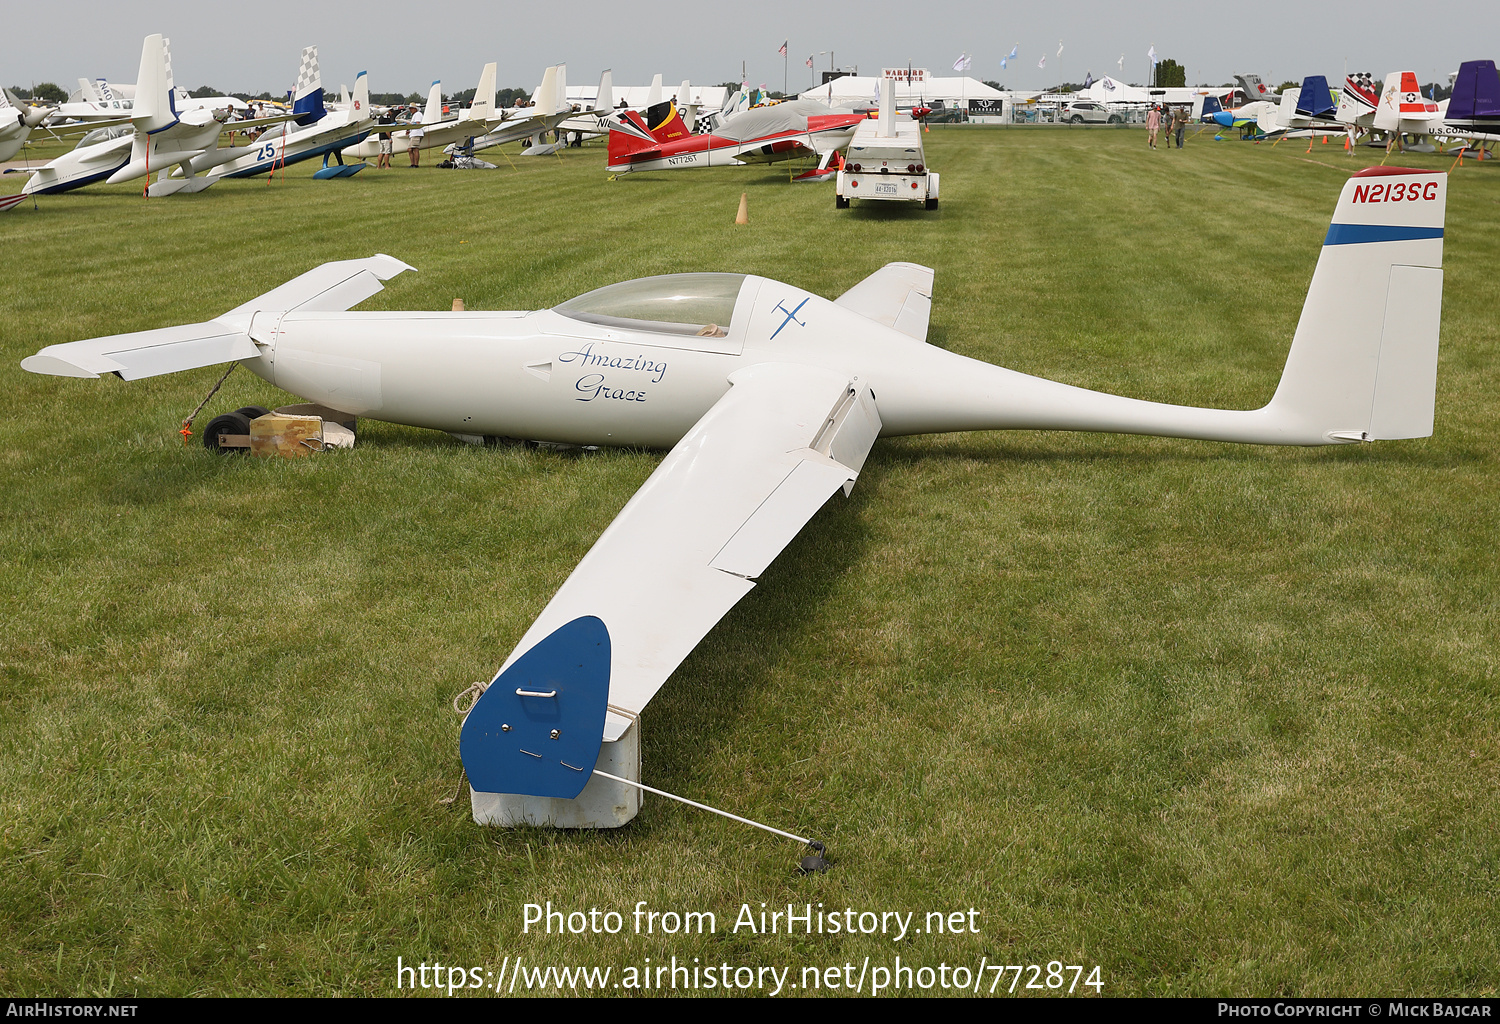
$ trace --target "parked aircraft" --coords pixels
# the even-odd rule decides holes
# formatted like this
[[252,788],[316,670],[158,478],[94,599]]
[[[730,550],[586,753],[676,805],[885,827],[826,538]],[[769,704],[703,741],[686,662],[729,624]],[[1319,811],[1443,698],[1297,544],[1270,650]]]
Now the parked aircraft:
[[578,798],[606,744],[620,740],[666,679],[836,490],[850,491],[876,438],[953,431],[1036,429],[1130,433],[1254,444],[1312,446],[1428,436],[1432,433],[1440,319],[1446,173],[1372,166],[1344,183],[1278,387],[1265,408],[1236,411],[1168,405],[1085,390],[994,366],[926,343],[934,272],[909,263],[888,264],[832,302],[794,286],[746,274],[702,273],[647,278],[599,288],[547,310],[528,312],[347,312],[409,266],[387,255],[322,265],[207,322],[49,346],[21,363],[30,372],[80,377],[111,373],[130,380],[236,360],[276,386],[342,412],[463,435],[533,438],[578,444],[672,448],[526,632],[465,719],[459,745],[478,808],[483,793]]
[[[442,149],[450,145],[465,143],[468,139],[486,135],[504,122],[507,113],[496,105],[496,83],[497,63],[491,62],[483,67],[471,105],[460,114],[444,120],[442,113],[441,81],[432,83],[421,124],[420,150]],[[357,145],[344,149],[344,156],[366,159],[378,157],[379,139],[366,138]],[[396,150],[403,153],[411,146],[410,130],[392,132]]]
[[[212,181],[193,177],[195,172],[225,162],[244,150],[218,148],[219,135],[229,130],[214,112],[205,108],[177,111],[172,77],[169,41],[159,34],[144,39],[136,94],[129,116],[129,129],[118,134],[113,128],[100,129],[94,144],[85,145],[95,132],[81,140],[79,146],[36,171],[23,188],[25,194],[47,194],[71,190],[102,179],[108,184],[117,184],[176,166],[185,176],[173,179],[162,175],[146,190],[151,197],[161,196],[180,191],[199,191]],[[236,124],[234,131],[283,120],[279,117]]]
[[25,106],[7,90],[0,90],[0,161],[10,160],[16,154],[28,139],[33,129],[45,121],[55,108]]
[[1282,91],[1279,105],[1272,111],[1262,113],[1258,119],[1259,127],[1269,135],[1281,137],[1307,137],[1319,135],[1343,135],[1347,129],[1335,119],[1336,107],[1325,76],[1316,75],[1305,77],[1300,88],[1288,88]]
[[1420,139],[1428,138],[1443,125],[1442,107],[1436,102],[1422,96],[1415,72],[1403,71],[1387,74],[1382,95],[1373,115],[1373,128],[1386,132],[1397,149],[1406,148],[1421,152],[1433,152],[1431,142],[1404,143],[1404,136],[1410,135]]
[[727,117],[713,131],[693,135],[671,100],[649,109],[644,118],[632,110],[618,111],[609,120],[608,170],[618,173],[688,167],[726,166],[783,160],[810,154],[824,157],[846,146],[864,115],[829,108],[814,100],[794,100],[768,107],[754,108]]
[[[348,111],[329,112],[325,106],[316,46],[309,46],[302,51],[298,82],[290,121],[270,128],[256,139],[254,145],[241,148],[235,158],[210,172],[209,183],[224,178],[251,177],[312,158],[323,157],[325,166],[330,153],[342,164],[341,151],[364,140],[374,127],[369,98],[368,76],[363,70],[357,75]],[[352,173],[363,165],[353,165],[347,173]]]
[[[575,111],[566,96],[566,64],[548,67],[541,82],[533,93],[530,106],[509,108],[504,111],[504,119],[498,127],[461,148],[468,154],[526,138],[534,142],[524,153],[528,155],[544,155],[540,140],[545,132],[564,130],[602,131],[598,124],[598,118],[608,111],[601,109],[601,101],[612,97],[611,72],[604,72],[593,111]],[[569,122],[575,122],[575,126],[569,129]],[[576,124],[591,126],[578,128]]]
[[1500,141],[1500,75],[1493,60],[1477,60],[1462,63],[1454,83],[1453,91],[1449,99],[1444,119],[1445,134],[1483,142]]
[[1237,128],[1251,133],[1260,131],[1259,119],[1268,112],[1274,115],[1277,105],[1267,101],[1255,101],[1236,108],[1224,108],[1220,100],[1213,96],[1205,96],[1203,103],[1200,119],[1202,123],[1217,125],[1221,128]]

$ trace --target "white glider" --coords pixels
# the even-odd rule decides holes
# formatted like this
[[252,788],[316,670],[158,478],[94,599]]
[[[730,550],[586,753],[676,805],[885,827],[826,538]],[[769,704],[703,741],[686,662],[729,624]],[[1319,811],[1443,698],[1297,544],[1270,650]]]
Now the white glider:
[[593,445],[655,446],[671,450],[526,632],[466,719],[459,747],[475,793],[577,798],[606,744],[618,740],[679,664],[835,491],[851,489],[877,437],[953,431],[1028,429],[1103,431],[1274,445],[1320,445],[1427,436],[1432,432],[1441,301],[1446,174],[1375,166],[1346,182],[1317,264],[1279,386],[1265,408],[1237,411],[1167,405],[1084,390],[966,358],[926,343],[934,272],[914,264],[890,263],[833,301],[776,281],[740,274],[686,274],[635,280],[591,291],[551,309],[527,312],[348,312],[408,266],[386,255],[323,265],[209,322],[49,346],[21,363],[32,372],[88,377],[111,372],[127,380],[234,360],[286,391],[347,413],[468,435],[528,438]]

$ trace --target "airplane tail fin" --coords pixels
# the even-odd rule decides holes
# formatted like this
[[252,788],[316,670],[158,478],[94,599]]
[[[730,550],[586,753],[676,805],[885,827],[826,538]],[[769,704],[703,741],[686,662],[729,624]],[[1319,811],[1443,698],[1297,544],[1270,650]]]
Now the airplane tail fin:
[[1206,123],[1212,121],[1212,115],[1223,111],[1223,107],[1218,98],[1210,95],[1203,98],[1203,104],[1199,119]]
[[369,97],[369,81],[367,72],[361,70],[357,75],[349,109],[349,122],[362,121],[371,119],[373,115],[371,109]]
[[635,154],[659,148],[659,144],[639,114],[633,110],[628,109],[615,112],[608,120],[609,133],[608,164],[612,167],[625,163],[629,157]]
[[153,133],[169,126],[177,121],[168,41],[160,34],[148,36],[144,39],[131,118],[138,129]]
[[1438,108],[1435,102],[1425,100],[1421,93],[1415,72],[1404,71],[1388,74],[1374,118],[1374,127],[1383,130],[1399,130],[1401,120],[1432,120],[1438,116]]
[[665,143],[684,138],[691,134],[691,130],[682,117],[676,102],[669,100],[650,107],[645,113],[644,120],[652,137],[659,143]]
[[558,84],[558,66],[553,65],[546,68],[542,81],[532,95],[533,106],[537,112],[544,114],[556,113],[558,106],[559,95]]
[[593,109],[602,112],[612,110],[614,102],[612,78],[612,69],[605,69],[602,73]]
[[496,80],[497,64],[492,62],[485,65],[468,112],[470,118],[476,120],[489,120],[496,117]]
[[1294,111],[1301,116],[1327,120],[1333,115],[1335,108],[1326,77],[1321,75],[1314,75],[1305,78],[1299,91]]
[[[1288,88],[1281,93],[1278,108],[1271,112],[1271,117],[1260,116],[1258,122],[1264,131],[1273,131],[1279,128],[1285,128],[1291,125],[1298,112],[1300,89]],[[1269,120],[1270,127],[1266,127]]]
[[1500,75],[1493,60],[1463,61],[1455,82],[1445,117],[1450,123],[1461,122],[1488,121],[1492,127],[1500,117]]
[[648,90],[647,107],[652,107],[658,104],[662,101],[662,74],[656,73]]
[[326,112],[318,60],[318,51],[315,45],[302,48],[298,78],[294,94],[292,112],[298,125],[310,125],[321,119]]
[[1442,255],[1447,176],[1444,172],[1375,166],[1357,173],[1345,184],[1310,285],[1282,378],[1268,409],[1336,441],[1429,437],[1433,426],[1442,285]]
[[1338,121],[1347,124],[1354,124],[1357,118],[1371,114],[1378,105],[1380,97],[1378,89],[1370,75],[1365,73],[1346,76],[1335,116]]
[[442,109],[441,80],[436,80],[431,85],[423,115],[423,124],[430,126],[442,120]]

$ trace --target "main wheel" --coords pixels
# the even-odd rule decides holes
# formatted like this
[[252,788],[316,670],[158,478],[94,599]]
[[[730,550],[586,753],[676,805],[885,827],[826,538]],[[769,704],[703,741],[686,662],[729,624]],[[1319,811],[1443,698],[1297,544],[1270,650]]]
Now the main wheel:
[[261,416],[268,415],[271,411],[265,407],[257,406],[248,406],[235,410],[236,414],[244,416],[248,420],[252,420]]
[[221,444],[221,439],[228,435],[248,435],[250,431],[249,420],[238,412],[221,415],[210,421],[203,434],[203,442],[206,449],[221,454],[248,451],[248,448],[230,447]]

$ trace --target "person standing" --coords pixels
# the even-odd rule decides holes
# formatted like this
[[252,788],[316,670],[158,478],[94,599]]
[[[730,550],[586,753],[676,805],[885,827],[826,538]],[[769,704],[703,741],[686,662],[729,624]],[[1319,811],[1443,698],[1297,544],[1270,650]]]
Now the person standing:
[[378,133],[378,141],[379,153],[377,169],[390,169],[393,150],[393,143],[392,134],[388,126],[394,123],[394,116],[389,112],[382,114],[379,120],[380,129]]
[[1148,145],[1153,150],[1157,149],[1157,139],[1161,124],[1161,112],[1159,106],[1153,105],[1147,117]]
[[1179,107],[1176,111],[1174,117],[1174,123],[1176,143],[1176,149],[1182,150],[1184,143],[1184,137],[1185,129],[1188,123],[1188,116],[1187,109]]
[[410,159],[410,165],[413,169],[419,166],[421,145],[425,132],[422,126],[423,118],[420,110],[415,110],[412,116],[411,122],[412,126],[408,131],[408,151]]

